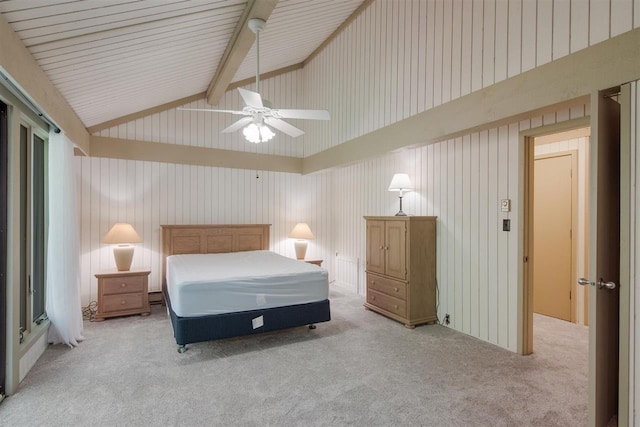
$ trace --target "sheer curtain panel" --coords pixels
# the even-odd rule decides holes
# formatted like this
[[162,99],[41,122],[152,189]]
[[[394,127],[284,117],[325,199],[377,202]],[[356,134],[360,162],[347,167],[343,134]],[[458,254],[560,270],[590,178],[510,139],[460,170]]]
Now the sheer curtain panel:
[[83,339],[82,334],[83,326],[79,277],[79,220],[77,198],[77,180],[75,164],[73,157],[73,145],[64,134],[51,132],[49,140],[48,182],[49,205],[46,288],[46,311],[51,323],[48,338],[49,342],[55,344],[62,343],[74,348]]

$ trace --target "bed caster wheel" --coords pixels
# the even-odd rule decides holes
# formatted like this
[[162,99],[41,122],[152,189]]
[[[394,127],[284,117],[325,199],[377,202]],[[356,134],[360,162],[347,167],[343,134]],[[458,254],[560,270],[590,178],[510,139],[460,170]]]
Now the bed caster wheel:
[[177,350],[179,354],[180,353],[181,354],[187,351],[187,349],[185,345],[180,345]]
[[316,325],[312,324],[307,327],[311,330],[312,330],[316,329]]

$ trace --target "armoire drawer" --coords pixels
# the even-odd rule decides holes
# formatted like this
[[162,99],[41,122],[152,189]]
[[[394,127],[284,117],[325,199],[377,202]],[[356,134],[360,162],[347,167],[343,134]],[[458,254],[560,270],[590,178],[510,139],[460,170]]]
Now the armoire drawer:
[[406,308],[406,302],[403,300],[389,296],[380,292],[374,290],[368,289],[367,292],[367,302],[389,312],[397,315],[402,317],[406,317],[407,313]]
[[367,274],[367,286],[368,290],[374,290],[401,300],[406,300],[406,288],[407,286],[405,282],[398,281],[371,274]]

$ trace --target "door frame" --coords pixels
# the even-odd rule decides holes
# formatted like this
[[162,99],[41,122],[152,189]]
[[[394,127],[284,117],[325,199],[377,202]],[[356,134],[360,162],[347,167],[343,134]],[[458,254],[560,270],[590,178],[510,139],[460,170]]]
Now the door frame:
[[633,357],[634,337],[633,323],[635,308],[634,282],[633,277],[635,273],[635,249],[633,236],[637,231],[634,219],[637,215],[636,209],[635,188],[636,173],[638,166],[636,162],[636,152],[638,148],[634,143],[631,133],[632,127],[632,89],[630,84],[625,84],[620,87],[619,100],[621,107],[620,150],[621,155],[620,170],[621,179],[620,186],[620,245],[621,249],[620,260],[620,283],[619,332],[620,336],[619,349],[619,380],[618,425],[634,425],[634,406],[632,402],[634,390],[634,383],[631,378],[636,368]]
[[7,344],[6,340],[7,334],[8,317],[7,308],[7,264],[8,242],[7,236],[8,222],[8,152],[9,140],[8,121],[9,109],[8,105],[0,101],[0,182],[5,184],[0,187],[0,248],[2,248],[0,259],[0,319],[3,323],[0,327],[0,402],[6,393]]
[[518,286],[518,331],[517,350],[520,355],[528,355],[533,353],[533,265],[534,261],[532,257],[533,251],[533,178],[535,154],[534,138],[591,126],[591,120],[589,116],[580,118],[527,130],[520,132],[520,144],[522,148],[520,159],[520,202],[523,207],[520,220],[523,225],[518,231],[520,235],[518,240],[523,243],[520,247],[522,264]]
[[[577,224],[578,220],[578,176],[576,172],[576,176],[572,175],[571,190],[571,228],[572,232],[571,241],[571,259],[570,290],[571,294],[570,301],[570,320],[573,324],[577,322],[577,294],[575,285],[577,281],[576,273],[577,267],[577,232],[578,228]],[[569,150],[543,154],[535,156],[535,136],[534,139],[534,160],[542,160],[550,158],[570,156],[571,160],[572,173],[578,169],[578,150]],[[532,233],[532,241],[534,237]],[[531,217],[533,221],[533,214]]]

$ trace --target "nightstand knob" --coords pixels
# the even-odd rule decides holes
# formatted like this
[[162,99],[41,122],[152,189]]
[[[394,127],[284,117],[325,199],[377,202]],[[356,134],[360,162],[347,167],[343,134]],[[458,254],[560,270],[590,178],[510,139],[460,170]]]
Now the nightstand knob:
[[121,286],[123,288],[125,288],[127,286],[126,283],[122,283]]
[[374,296],[372,296],[372,300],[375,300],[377,298]]
[[121,302],[121,305],[125,305],[126,303],[125,299],[124,301],[123,299]]
[[395,309],[397,310],[398,309],[398,305],[394,305]]
[[397,293],[399,290],[396,286],[394,289]]

